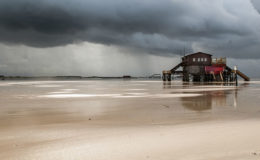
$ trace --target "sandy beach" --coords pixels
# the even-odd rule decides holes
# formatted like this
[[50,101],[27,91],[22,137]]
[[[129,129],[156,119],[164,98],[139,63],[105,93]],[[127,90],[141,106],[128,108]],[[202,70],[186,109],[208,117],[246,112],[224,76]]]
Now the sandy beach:
[[184,84],[180,82],[164,83],[160,81],[136,80],[100,80],[92,81],[0,81],[0,160],[7,160],[75,160],[84,160],[88,159],[95,160],[131,160],[135,159],[170,160],[174,159],[181,160],[228,160],[232,159],[241,160],[260,160],[260,118],[259,100],[260,96],[260,81],[252,81],[248,83],[240,82],[238,87],[230,85],[214,84],[207,85],[195,84]]

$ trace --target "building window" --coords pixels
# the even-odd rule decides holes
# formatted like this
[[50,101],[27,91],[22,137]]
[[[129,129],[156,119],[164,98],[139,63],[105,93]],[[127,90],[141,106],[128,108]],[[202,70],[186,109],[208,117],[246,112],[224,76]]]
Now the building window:
[[207,62],[207,58],[205,58],[204,61]]
[[198,58],[198,62],[200,62],[200,58]]
[[193,58],[193,62],[197,61],[196,60],[196,58]]
[[205,61],[203,60],[205,59],[201,58],[201,62]]

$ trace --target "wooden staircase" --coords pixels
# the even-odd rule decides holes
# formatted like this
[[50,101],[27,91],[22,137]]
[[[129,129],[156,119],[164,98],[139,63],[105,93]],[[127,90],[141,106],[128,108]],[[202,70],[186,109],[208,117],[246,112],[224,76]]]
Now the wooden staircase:
[[170,70],[170,71],[172,74],[176,72],[176,71],[179,67],[183,66],[184,63],[182,62],[180,63]]
[[[240,71],[238,70],[236,71],[237,75],[238,75],[246,81],[250,81],[250,78]],[[231,72],[235,73],[235,71],[230,68],[231,67],[226,66],[226,69]]]

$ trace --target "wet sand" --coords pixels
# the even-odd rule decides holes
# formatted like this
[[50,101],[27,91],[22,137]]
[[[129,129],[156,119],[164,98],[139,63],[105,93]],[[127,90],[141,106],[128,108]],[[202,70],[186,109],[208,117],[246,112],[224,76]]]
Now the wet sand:
[[132,80],[128,81],[119,80],[95,81],[0,81],[0,160],[32,160],[37,159],[41,160],[78,159],[104,160],[141,159],[167,160],[178,159],[182,160],[206,159],[220,160],[231,159],[260,159],[260,109],[259,105],[260,91],[260,82],[254,81],[247,83],[240,82],[240,87],[228,86],[217,84],[204,85],[196,84],[184,84],[180,82],[175,82],[164,84],[160,81]]

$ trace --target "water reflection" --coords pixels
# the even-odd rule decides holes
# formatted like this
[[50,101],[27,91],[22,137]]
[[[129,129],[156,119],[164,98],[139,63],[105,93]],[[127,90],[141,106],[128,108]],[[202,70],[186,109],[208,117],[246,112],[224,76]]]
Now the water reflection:
[[172,87],[171,82],[169,81],[163,81],[163,88],[165,89],[169,88],[168,89]]
[[213,91],[205,93],[204,92],[203,96],[195,97],[183,97],[181,98],[182,104],[184,107],[190,110],[197,111],[201,111],[208,110],[212,109],[213,106],[226,106],[227,100],[227,95],[231,93],[230,92],[224,91]]
[[[194,111],[203,111],[210,110],[214,107],[219,107],[232,106],[236,109],[237,109],[238,99],[238,92],[239,92],[250,85],[246,83],[242,83],[238,86],[240,87],[235,87],[233,84],[217,83],[204,84],[198,83],[183,83],[181,88],[183,88],[182,93],[190,92],[202,94],[202,96],[192,97],[181,97],[181,102],[183,106],[187,109]],[[166,89],[173,89],[174,92],[179,91],[179,88],[178,88],[170,82],[164,82],[163,88]],[[231,102],[228,104],[226,103]]]
[[[211,111],[210,115],[215,114],[220,116],[228,110],[234,111],[234,108],[240,111],[238,113],[260,113],[258,101],[260,88],[256,85],[253,86],[255,90],[250,89],[251,85],[247,83],[242,84],[238,87],[232,86],[225,86],[221,84],[202,85],[197,83],[165,82],[162,90],[161,82],[152,83],[140,81],[127,83],[119,81],[82,81],[73,83],[52,81],[52,84],[48,82],[48,85],[59,85],[64,87],[57,88],[48,86],[42,87],[35,87],[31,85],[3,86],[0,90],[0,127],[5,126],[29,124],[33,124],[38,125],[43,124],[70,123],[78,123],[85,122],[89,123],[89,118],[91,118],[91,124],[98,121],[104,123],[120,123],[124,120],[126,123],[145,122],[160,123],[169,120],[173,122],[185,121],[196,117],[200,120],[203,118],[201,114],[197,116],[196,112],[208,111]],[[75,97],[84,96],[80,98],[73,98],[69,97],[61,98],[40,97],[43,95],[70,96],[71,93]],[[191,114],[186,114],[187,110],[194,112]],[[97,90],[105,87],[105,90]],[[90,95],[95,95],[90,98],[87,97]],[[135,86],[142,86],[141,88]],[[205,115],[208,116],[207,112]],[[112,97],[118,95],[120,96]]]

